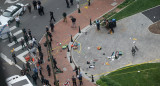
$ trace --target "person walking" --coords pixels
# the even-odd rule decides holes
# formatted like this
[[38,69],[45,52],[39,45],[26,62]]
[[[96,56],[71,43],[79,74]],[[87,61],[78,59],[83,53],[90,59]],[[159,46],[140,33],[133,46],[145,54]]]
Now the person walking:
[[30,40],[32,40],[32,36],[31,31],[32,30],[28,29],[28,35],[29,33]]
[[13,51],[12,53],[12,57],[14,61],[15,64],[17,64],[16,57],[15,53]]
[[51,86],[49,82],[50,81],[46,79],[46,84],[47,86]]
[[31,70],[30,63],[27,61],[26,66],[31,72]]
[[71,5],[73,5],[73,0],[70,0]]
[[18,43],[17,38],[17,37],[13,35],[13,37],[12,38],[16,45]]
[[28,4],[27,8],[28,8],[29,13],[31,13],[31,4]]
[[50,22],[51,22],[53,18],[54,22],[56,21],[53,15],[53,13],[54,12],[50,11]]
[[52,41],[52,34],[48,31],[47,33],[50,38],[50,41]]
[[50,23],[51,32],[54,32],[54,25],[52,21]]
[[44,79],[45,81],[43,74],[41,77],[41,83],[44,84]]
[[34,10],[37,10],[37,2],[34,0],[33,0],[32,5],[33,3]]
[[75,18],[72,16],[71,15],[72,26],[70,27],[75,28],[76,28],[76,18]]
[[20,42],[22,47],[22,51],[25,47],[25,46],[23,38],[22,37]]
[[69,2],[70,1],[66,0],[67,8],[70,8],[69,3]]
[[17,15],[15,19],[16,23],[16,27],[19,27],[20,23],[20,19],[18,15]]
[[37,86],[37,80],[38,76],[37,78],[36,74],[34,74],[32,75],[33,81]]
[[72,78],[73,86],[77,86],[76,81],[76,79],[73,75]]
[[52,75],[51,74],[51,70],[49,65],[48,64],[46,68],[48,72],[48,76]]
[[42,73],[42,68],[39,64],[39,73],[42,77],[43,76]]
[[97,29],[99,32],[100,28],[100,20],[96,20]]
[[63,14],[63,22],[67,22],[67,17],[65,16],[67,16],[66,12],[63,12],[62,16]]

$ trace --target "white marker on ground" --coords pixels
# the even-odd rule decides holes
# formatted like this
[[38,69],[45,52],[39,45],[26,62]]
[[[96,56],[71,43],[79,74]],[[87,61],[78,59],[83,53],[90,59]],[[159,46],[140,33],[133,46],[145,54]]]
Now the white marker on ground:
[[25,57],[24,56],[30,52],[26,50],[27,51],[25,51],[17,56],[17,58],[19,58],[22,62],[26,63]]
[[10,32],[11,31],[17,28],[18,27],[14,26],[10,28]]
[[12,35],[16,36],[21,33],[22,33],[22,30],[20,30],[16,32]]
[[[13,42],[8,44],[9,47],[13,46],[15,44],[14,40]],[[19,42],[20,42],[22,38],[25,39],[22,37],[21,37],[16,40]]]
[[13,64],[13,60],[12,62],[8,57],[7,59],[7,56],[2,53],[0,53],[0,57],[5,60],[8,64],[12,65]]

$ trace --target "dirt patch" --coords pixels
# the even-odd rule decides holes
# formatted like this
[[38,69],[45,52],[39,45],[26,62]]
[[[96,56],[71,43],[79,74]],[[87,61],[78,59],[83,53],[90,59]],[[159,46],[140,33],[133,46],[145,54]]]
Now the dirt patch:
[[156,34],[160,34],[160,21],[157,22],[149,26],[149,31]]

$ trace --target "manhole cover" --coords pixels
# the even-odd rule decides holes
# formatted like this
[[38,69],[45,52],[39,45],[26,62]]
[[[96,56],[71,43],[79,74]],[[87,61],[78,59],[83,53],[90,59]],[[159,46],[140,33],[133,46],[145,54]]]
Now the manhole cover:
[[156,34],[160,34],[160,21],[158,21],[158,22],[153,24],[149,26],[149,31]]

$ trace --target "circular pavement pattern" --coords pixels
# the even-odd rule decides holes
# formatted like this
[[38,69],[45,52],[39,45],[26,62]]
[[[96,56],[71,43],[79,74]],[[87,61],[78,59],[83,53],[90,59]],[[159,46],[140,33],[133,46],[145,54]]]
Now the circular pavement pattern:
[[149,31],[156,34],[160,34],[160,21],[157,22],[149,26]]

